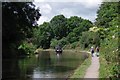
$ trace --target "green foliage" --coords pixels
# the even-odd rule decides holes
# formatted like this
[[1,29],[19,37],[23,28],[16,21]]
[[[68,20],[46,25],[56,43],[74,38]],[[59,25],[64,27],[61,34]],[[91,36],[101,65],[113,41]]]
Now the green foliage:
[[110,24],[109,24],[112,20],[116,20],[117,19],[118,21],[118,17],[119,9],[118,11],[119,6],[118,8],[119,4],[119,2],[103,2],[100,7],[98,11],[97,12],[98,15],[97,16],[95,24],[100,27],[105,27],[106,28],[110,27]]
[[67,38],[63,37],[64,38],[60,39],[58,45],[59,43],[62,47],[69,43],[67,40]]
[[34,29],[33,38],[33,43],[36,45],[38,45],[38,47],[45,48],[49,48],[50,46],[50,42],[53,37],[53,32],[49,24],[50,23],[44,22],[43,24],[38,27],[39,28]]
[[118,44],[119,38],[119,31],[118,27],[119,23],[118,25],[119,21],[119,13],[118,15],[119,11],[118,10],[119,2],[113,3],[115,2],[106,3],[108,2],[104,3],[101,5],[99,11],[98,9],[98,13],[96,21],[96,25],[100,27],[104,27],[102,28],[98,31],[100,35],[101,40],[100,49],[100,65],[101,63],[100,70],[100,77],[103,78],[110,78],[114,79],[115,77],[115,79],[120,77],[119,62],[119,42]]
[[50,43],[51,48],[55,48],[55,46],[60,45],[62,47],[64,47],[67,43],[68,45],[68,42],[64,36],[63,38],[59,40],[55,39],[52,39],[51,41],[51,45]]
[[91,57],[87,57],[89,58],[85,59],[83,63],[81,64],[80,65],[74,72],[70,77],[70,79],[68,80],[79,80],[79,78],[83,78],[85,75],[86,69],[90,66],[91,62]]
[[20,54],[25,54],[30,55],[28,54],[33,54],[36,48],[36,46],[31,43],[29,43],[25,41],[23,41],[23,42],[18,48],[18,49],[20,52]]
[[[26,38],[27,37],[31,37],[32,31],[33,28],[37,25],[36,22],[40,17],[42,15],[39,13],[39,9],[35,9],[35,5],[31,2],[19,2],[21,3],[17,2],[3,2],[2,5],[2,27],[3,25],[2,30],[2,41],[4,42],[2,42],[4,46],[3,47],[3,57],[9,57],[12,55],[8,56],[8,51],[11,54],[16,54],[12,52],[12,50],[17,51],[17,47],[18,47],[21,41],[22,40]],[[12,43],[14,45],[16,46],[16,47],[12,49],[10,48]]]
[[88,31],[90,27],[94,26],[93,25],[91,21],[84,19],[80,18],[82,17],[72,16],[74,17],[70,17],[67,21],[68,30],[69,34],[70,32],[74,32],[77,36],[80,36],[83,31]]
[[53,36],[57,39],[60,39],[67,36],[67,28],[66,23],[67,25],[67,19],[62,15],[59,15],[55,16],[51,19],[50,24],[51,27],[53,31],[55,36]]
[[69,18],[68,17],[67,22],[68,32],[72,32],[74,28],[75,28],[79,27],[81,22],[82,22],[83,19],[81,17],[73,16]]
[[52,39],[51,42],[50,46],[51,48],[55,48],[56,45],[58,45],[58,40],[56,39]]
[[15,42],[26,36],[28,36],[27,34],[31,32],[33,27],[35,27],[32,25],[36,25],[36,21],[39,19],[40,15],[39,10],[37,9],[35,9],[35,5],[33,3],[29,2],[20,2],[22,3],[14,2],[3,2],[2,5],[2,13],[3,29],[3,39],[8,41],[11,42]]
[[81,37],[82,32],[87,31],[88,31],[91,26],[93,25],[91,21],[83,19],[80,17],[75,16],[68,18],[66,18],[62,15],[56,15],[58,16],[54,16],[51,20],[50,22],[45,22],[41,25],[39,25],[39,27],[35,29],[34,28],[33,39],[33,43],[36,45],[38,45],[38,47],[43,48],[51,48],[49,47],[53,48],[57,45],[59,44],[60,45],[63,47],[69,44],[79,41],[80,35]]
[[78,42],[75,42],[71,44],[71,48],[74,49],[77,47]]
[[[110,31],[108,36],[107,34],[107,36],[101,43],[101,55],[104,59],[105,57],[106,62],[107,60],[107,65],[106,69],[108,72],[109,73],[106,72],[107,75],[104,77],[110,77],[108,78],[113,77],[118,77],[118,76],[120,73],[119,69],[118,71],[119,67],[119,61],[117,60],[119,60],[118,45],[119,45],[118,42],[118,36],[117,32],[118,34],[118,29],[117,28],[115,29],[114,27],[115,30],[112,29],[111,31],[111,27],[110,29],[111,33]],[[102,70],[102,68],[99,69]],[[99,74],[102,75],[102,74],[103,73]],[[105,76],[100,76],[103,77]]]
[[99,34],[96,32],[91,32],[85,31],[87,32],[83,32],[81,37],[80,38],[81,48],[85,49],[86,48],[93,46],[93,45],[98,46],[100,45],[100,41]]
[[68,42],[71,43],[75,42],[79,40],[79,36],[78,38],[74,32],[72,32],[68,34],[67,39]]

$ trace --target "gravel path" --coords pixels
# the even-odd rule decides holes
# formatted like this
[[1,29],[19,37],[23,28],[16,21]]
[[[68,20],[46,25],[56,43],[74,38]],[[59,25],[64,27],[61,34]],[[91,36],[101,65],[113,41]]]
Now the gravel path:
[[92,58],[91,62],[92,60],[91,64],[87,70],[85,75],[84,78],[99,78],[99,65],[100,67],[99,61],[99,57],[94,56],[93,58],[92,56]]

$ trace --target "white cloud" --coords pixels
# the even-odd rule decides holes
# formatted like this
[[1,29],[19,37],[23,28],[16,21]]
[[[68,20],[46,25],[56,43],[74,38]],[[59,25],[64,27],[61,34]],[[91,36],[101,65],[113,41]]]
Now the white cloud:
[[[45,2],[47,0],[44,0],[44,2],[38,2],[34,2],[35,5],[40,8],[40,12],[42,15],[39,20],[38,23],[38,24],[42,24],[44,21],[48,21],[47,22],[51,20],[54,16],[61,14],[62,14],[66,17],[68,18],[72,16],[77,16],[87,19],[92,20],[90,21],[94,22],[96,17],[96,12],[97,10],[100,5],[97,5],[101,3],[101,0],[84,0],[84,3],[83,1],[79,2]],[[93,1],[95,2],[92,2]]]
[[102,0],[33,0],[36,2],[89,2],[87,3],[91,2],[89,3],[94,2],[104,1]]
[[45,16],[41,16],[38,22],[36,23],[41,24],[44,22],[48,22],[49,20],[49,18]]
[[82,15],[81,14],[82,18],[87,19],[93,22],[95,22],[96,14],[89,14],[86,16],[87,15]]
[[58,10],[61,15],[62,13],[65,17],[69,17],[74,15],[73,10],[72,12],[69,8],[65,8],[59,11],[60,10]]
[[103,1],[101,0],[86,0],[81,3],[87,8],[91,8],[98,7],[98,5]]
[[50,5],[49,4],[45,4],[40,6],[41,12],[41,13],[48,14],[50,13],[52,9]]
[[[91,3],[94,2],[92,3],[97,2],[119,2],[119,0],[34,0],[32,1],[39,2],[86,2],[90,3],[89,2]],[[24,1],[25,0],[23,0],[23,1]]]
[[46,0],[34,0],[34,2],[44,2]]

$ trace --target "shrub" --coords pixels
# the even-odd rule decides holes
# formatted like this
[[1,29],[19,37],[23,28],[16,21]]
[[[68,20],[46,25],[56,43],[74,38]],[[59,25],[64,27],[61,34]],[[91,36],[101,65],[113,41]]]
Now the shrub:
[[23,41],[23,42],[18,48],[18,49],[20,52],[20,54],[25,54],[30,55],[28,54],[33,54],[36,48],[36,46],[31,43],[26,42],[28,41]]
[[58,45],[58,40],[56,39],[52,39],[51,42],[50,46],[51,48],[55,48],[56,45]]

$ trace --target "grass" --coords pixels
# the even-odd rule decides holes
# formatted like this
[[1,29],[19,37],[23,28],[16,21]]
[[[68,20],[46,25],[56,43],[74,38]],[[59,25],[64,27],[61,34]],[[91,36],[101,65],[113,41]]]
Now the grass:
[[[101,55],[100,57],[100,63],[99,74],[100,80],[102,80],[102,78],[111,78],[109,77],[114,78],[113,71],[114,73],[115,63],[113,62],[107,62]],[[113,79],[112,78],[112,80],[113,80]],[[116,80],[117,80],[117,79],[116,78]]]
[[107,62],[104,58],[100,57],[100,66],[101,64],[99,71],[100,71],[99,74],[100,78],[106,78],[108,74],[108,69],[107,71],[108,66]]
[[[84,78],[87,68],[90,66],[91,62],[91,57],[90,56],[80,65],[79,66],[69,78],[70,80],[76,80],[78,78]],[[74,78],[75,79],[73,79],[73,78]]]

